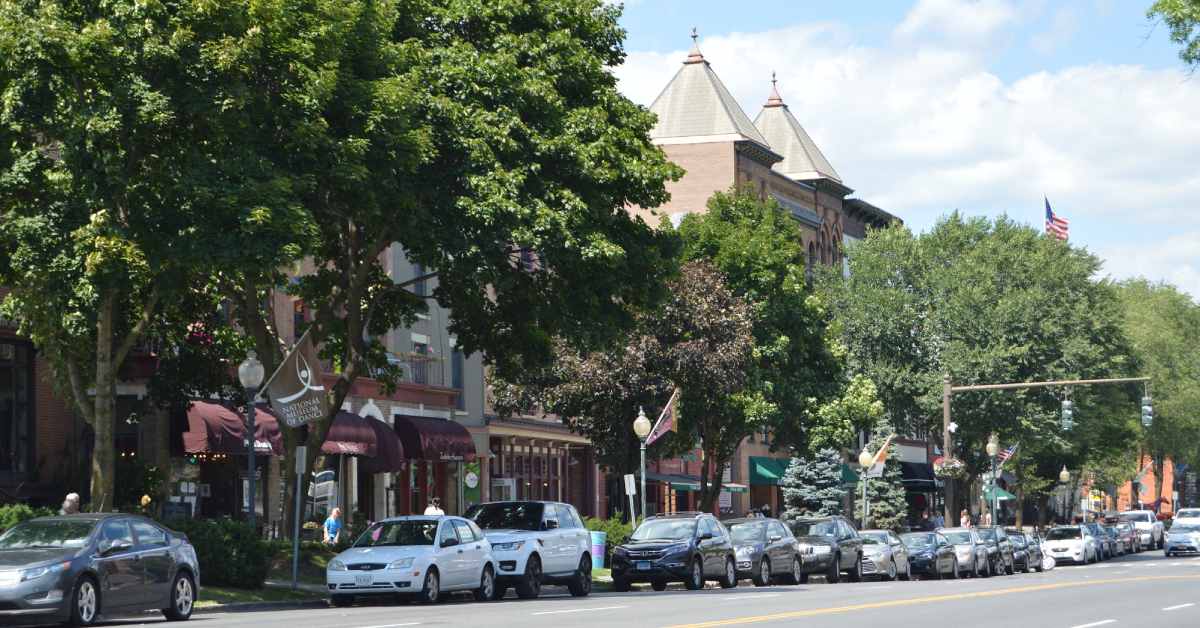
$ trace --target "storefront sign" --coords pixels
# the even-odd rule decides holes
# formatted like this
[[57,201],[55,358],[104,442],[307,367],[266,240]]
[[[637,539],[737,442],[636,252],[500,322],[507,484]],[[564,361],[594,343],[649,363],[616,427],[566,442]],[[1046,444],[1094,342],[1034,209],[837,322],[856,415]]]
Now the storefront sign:
[[326,390],[320,380],[320,364],[310,336],[307,330],[298,343],[287,356],[265,386],[269,394],[272,407],[287,426],[295,428],[325,417],[328,409]]

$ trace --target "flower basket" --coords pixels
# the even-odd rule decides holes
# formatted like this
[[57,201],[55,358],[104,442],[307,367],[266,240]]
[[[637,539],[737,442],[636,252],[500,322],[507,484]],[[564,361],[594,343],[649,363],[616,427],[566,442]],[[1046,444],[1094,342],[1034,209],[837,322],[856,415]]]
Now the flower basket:
[[933,468],[935,477],[942,479],[960,479],[966,476],[966,466],[963,461],[955,458],[945,458],[934,462]]

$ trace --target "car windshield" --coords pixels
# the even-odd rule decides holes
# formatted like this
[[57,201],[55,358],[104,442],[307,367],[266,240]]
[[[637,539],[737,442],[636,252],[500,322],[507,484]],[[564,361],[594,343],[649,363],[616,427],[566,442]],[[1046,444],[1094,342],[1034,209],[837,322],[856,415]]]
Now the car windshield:
[[831,520],[826,521],[808,522],[802,522],[794,525],[794,533],[801,536],[821,536],[832,537],[837,535],[837,526],[835,522]]
[[917,548],[930,547],[935,545],[935,535],[927,533],[910,533],[902,536],[902,539],[905,545],[910,548]]
[[1080,529],[1071,527],[1073,528],[1056,528],[1052,529],[1047,533],[1046,538],[1048,540],[1068,540],[1081,538],[1081,533]]
[[77,548],[85,546],[96,522],[82,520],[47,519],[27,521],[11,528],[0,537],[0,550],[8,550],[46,548]]
[[972,544],[973,542],[972,538],[969,532],[965,531],[947,531],[942,534],[953,544],[959,545],[960,544]]
[[1177,512],[1175,519],[1186,518],[1200,518],[1200,509],[1183,509]]
[[1175,523],[1170,530],[1171,533],[1191,533],[1200,532],[1200,524],[1182,523]]
[[692,519],[653,519],[644,522],[631,534],[631,540],[638,541],[663,540],[672,541],[689,540],[693,537],[696,527],[696,521]]
[[1128,522],[1138,522],[1149,523],[1154,521],[1149,513],[1124,513],[1120,515],[1120,520]]
[[978,530],[979,536],[983,539],[987,541],[993,541],[997,540],[997,535],[995,530],[990,528],[982,528]]
[[494,503],[482,504],[471,507],[464,516],[474,521],[481,529],[511,529],[533,531],[540,531],[544,509],[543,504],[535,502],[513,502],[509,503]]
[[741,523],[733,525],[730,529],[731,536],[734,543],[750,543],[761,542],[764,540],[767,524],[763,522],[752,522],[750,523]]
[[1021,535],[1010,535],[1009,538],[1013,545],[1019,548],[1025,548],[1026,544],[1024,537]]
[[889,541],[886,533],[862,533],[861,535],[863,543],[866,545],[888,545]]
[[388,521],[377,523],[366,530],[355,543],[353,547],[398,546],[410,546],[433,545],[437,534],[438,520],[404,520],[402,521]]

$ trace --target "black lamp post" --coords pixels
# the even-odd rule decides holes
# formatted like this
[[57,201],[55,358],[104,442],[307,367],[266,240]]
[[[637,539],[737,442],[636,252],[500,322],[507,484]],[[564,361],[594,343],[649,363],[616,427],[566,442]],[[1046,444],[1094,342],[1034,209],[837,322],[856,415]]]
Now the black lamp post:
[[253,530],[256,530],[255,495],[256,490],[255,473],[255,442],[256,431],[254,399],[265,375],[263,365],[256,357],[256,353],[252,350],[247,353],[247,358],[238,366],[238,377],[246,392],[245,421],[245,441],[247,449],[247,521]]

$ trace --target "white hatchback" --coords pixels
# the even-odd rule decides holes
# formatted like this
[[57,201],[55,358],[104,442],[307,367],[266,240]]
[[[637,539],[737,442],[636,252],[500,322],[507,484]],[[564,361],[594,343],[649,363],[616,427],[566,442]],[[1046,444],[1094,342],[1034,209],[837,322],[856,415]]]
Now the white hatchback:
[[491,546],[477,525],[467,519],[451,516],[409,516],[392,518],[376,523],[366,530],[351,547],[330,561],[327,567],[327,586],[334,606],[350,605],[356,596],[410,594],[427,603],[437,602],[445,592],[471,590],[478,600],[492,599],[495,589],[496,575]]
[[1185,508],[1177,511],[1174,516],[1172,524],[1184,523],[1193,524],[1200,524],[1200,508]]

